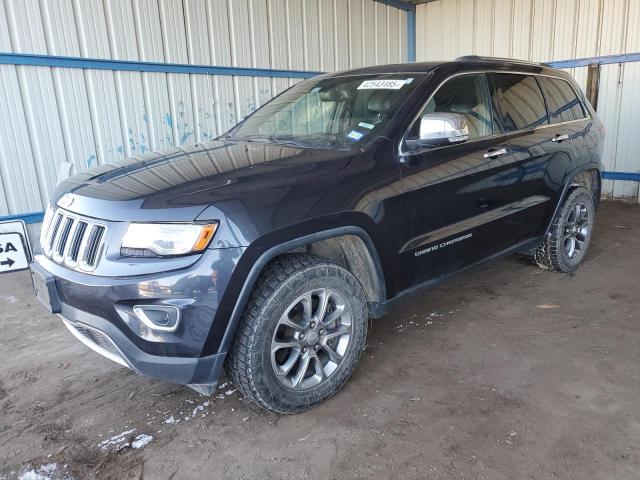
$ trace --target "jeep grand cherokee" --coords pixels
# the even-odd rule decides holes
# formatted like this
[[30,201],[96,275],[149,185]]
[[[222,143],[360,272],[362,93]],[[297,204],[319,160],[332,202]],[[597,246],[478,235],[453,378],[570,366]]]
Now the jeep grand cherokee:
[[286,90],[217,140],[100,166],[70,178],[58,186],[42,226],[41,249],[31,268],[36,294],[78,339],[97,352],[144,375],[187,385],[205,394],[213,391],[223,368],[249,400],[280,414],[304,411],[336,393],[352,373],[365,346],[368,318],[383,316],[395,300],[488,259],[519,251],[546,269],[569,273],[583,260],[591,238],[599,196],[604,127],[570,75],[543,65],[509,60],[469,57],[450,62],[379,66],[314,77]]

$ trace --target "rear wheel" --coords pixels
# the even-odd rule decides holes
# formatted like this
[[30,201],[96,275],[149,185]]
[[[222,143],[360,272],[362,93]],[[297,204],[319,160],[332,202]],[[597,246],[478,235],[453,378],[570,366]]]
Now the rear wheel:
[[368,316],[366,299],[359,283],[351,273],[342,267],[312,255],[293,254],[280,257],[270,264],[260,277],[239,325],[234,344],[228,356],[226,367],[227,373],[245,396],[272,412],[287,414],[302,412],[329,398],[339,390],[354,370],[365,344]]
[[553,222],[545,241],[539,246],[534,255],[534,260],[541,268],[563,272],[570,272],[576,269],[584,258],[590,243],[594,224],[595,208],[591,193],[587,188],[579,187],[570,192]]

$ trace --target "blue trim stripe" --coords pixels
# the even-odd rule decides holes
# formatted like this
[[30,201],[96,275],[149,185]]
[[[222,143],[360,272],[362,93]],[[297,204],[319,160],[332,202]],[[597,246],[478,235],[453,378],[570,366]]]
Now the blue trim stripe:
[[408,38],[407,42],[407,46],[408,62],[416,62],[416,11],[409,11],[407,14],[407,34]]
[[610,172],[606,171],[602,173],[602,179],[613,180],[618,180],[633,181],[640,182],[640,173],[622,172]]
[[33,212],[29,213],[13,215],[4,216],[0,217],[0,222],[12,221],[17,220],[22,220],[26,224],[42,223],[44,216],[44,212]]
[[556,68],[570,68],[587,66],[593,64],[597,64],[601,65],[632,62],[636,62],[640,61],[640,53],[630,53],[628,54],[602,56],[568,60],[545,62],[550,66]]
[[89,69],[121,71],[172,73],[218,75],[260,77],[283,78],[310,78],[325,72],[288,70],[218,66],[179,64],[129,61],[43,55],[0,52],[0,64],[40,66],[66,68]]

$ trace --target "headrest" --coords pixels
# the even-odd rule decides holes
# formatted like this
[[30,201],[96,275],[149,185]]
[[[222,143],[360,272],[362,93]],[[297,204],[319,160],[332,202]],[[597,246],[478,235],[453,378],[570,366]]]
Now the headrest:
[[458,98],[448,106],[449,111],[455,113],[467,113],[472,110],[476,106],[477,102],[472,99],[468,99],[469,101],[465,101],[468,100],[464,98]]
[[342,101],[349,100],[353,94],[353,90],[348,88],[346,85],[338,85],[338,86],[325,90],[321,90],[319,94],[320,100],[326,102],[338,102]]
[[380,114],[384,114],[392,112],[395,110],[401,97],[399,96],[397,91],[391,90],[378,90],[372,94],[368,101],[367,107],[369,111]]
[[427,104],[423,112],[423,114],[426,114],[435,112],[436,108],[436,104],[434,100],[432,98]]

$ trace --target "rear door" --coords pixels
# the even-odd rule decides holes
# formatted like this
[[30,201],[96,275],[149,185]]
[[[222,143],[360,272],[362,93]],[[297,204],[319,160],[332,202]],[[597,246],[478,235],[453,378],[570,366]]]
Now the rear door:
[[[504,217],[501,227],[514,244],[543,234],[549,217],[555,206],[555,199],[562,184],[562,175],[558,175],[555,171],[564,171],[571,158],[567,151],[572,148],[571,141],[563,137],[554,139],[555,134],[551,128],[545,100],[540,85],[540,77],[536,75],[513,73],[491,73],[490,78],[492,86],[492,96],[497,107],[499,119],[511,152],[511,159],[509,167],[501,177],[500,182],[496,182],[495,197],[500,204],[512,206],[510,215]],[[550,163],[556,168],[549,168]]]
[[[591,127],[591,120],[574,87],[566,80],[560,78],[541,76],[539,81],[544,93],[549,113],[550,126],[548,136],[556,146],[549,147],[563,151],[569,159],[557,161],[559,156],[552,157],[548,167],[549,178],[557,182],[562,176],[561,184],[567,171],[573,170],[580,163],[588,163],[591,156],[586,139]],[[579,157],[584,157],[581,162]]]

